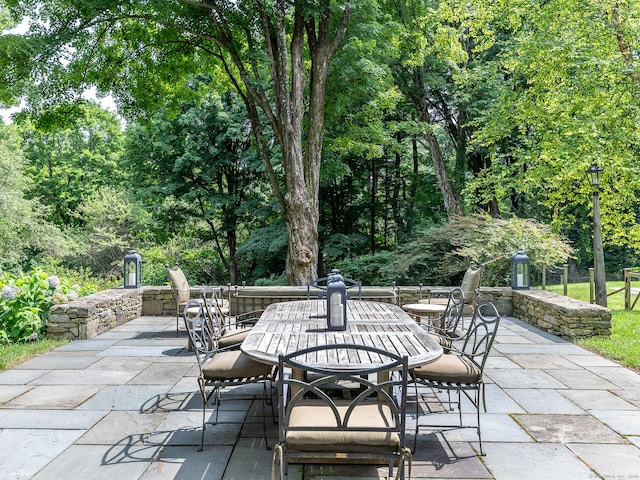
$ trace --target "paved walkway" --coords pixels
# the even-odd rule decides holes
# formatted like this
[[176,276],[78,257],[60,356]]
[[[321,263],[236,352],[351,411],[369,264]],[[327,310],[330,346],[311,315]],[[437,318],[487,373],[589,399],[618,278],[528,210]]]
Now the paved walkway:
[[[197,369],[193,357],[187,350],[184,334],[176,339],[174,318],[142,317],[91,340],[73,342],[0,374],[0,479],[132,480],[141,479],[270,479],[272,453],[264,448],[259,425],[208,427],[205,450],[198,453],[201,397],[195,394]],[[487,413],[481,418],[486,457],[477,456],[477,438],[473,429],[420,434],[411,478],[527,480],[608,479],[625,480],[640,479],[640,376],[630,370],[509,317],[502,322],[487,372]],[[330,479],[355,480],[384,478],[386,468],[355,466],[291,466],[289,479]],[[237,417],[262,415],[258,407],[250,408],[250,402],[227,402],[225,415]],[[270,437],[275,444],[278,429],[271,424]]]

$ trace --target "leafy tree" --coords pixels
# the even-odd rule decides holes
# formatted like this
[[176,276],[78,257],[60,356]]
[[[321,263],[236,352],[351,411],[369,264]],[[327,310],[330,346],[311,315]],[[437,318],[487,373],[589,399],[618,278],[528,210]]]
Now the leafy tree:
[[365,283],[388,285],[394,282],[400,285],[458,285],[469,265],[483,266],[482,286],[503,286],[509,282],[511,257],[518,250],[524,250],[530,258],[532,272],[540,272],[544,266],[550,270],[565,262],[573,253],[572,247],[545,225],[531,220],[513,218],[508,220],[496,219],[486,216],[473,215],[453,217],[444,224],[423,230],[415,239],[402,245],[392,252],[386,252],[371,256],[363,256],[339,266],[353,278],[364,279]]
[[[148,124],[129,127],[126,160],[132,171],[131,183],[137,187],[137,194],[146,204],[151,205],[168,233],[178,235],[185,231],[205,243],[210,243],[228,277],[217,281],[236,283],[238,274],[237,257],[238,242],[247,236],[247,228],[253,220],[255,211],[265,200],[266,192],[262,192],[258,174],[260,161],[251,146],[250,129],[243,105],[232,92],[220,95],[213,93],[203,93],[202,98],[189,103],[183,103],[175,118],[169,110],[160,111]],[[206,91],[205,84],[198,87]]]
[[[113,91],[121,107],[131,115],[151,110],[163,96],[180,94],[180,80],[202,69],[227,75],[245,103],[268,179],[283,216],[288,234],[287,277],[290,284],[302,284],[316,276],[319,172],[321,159],[327,72],[332,58],[344,37],[353,7],[349,1],[327,0],[314,1],[260,0],[174,0],[166,2],[146,3],[87,0],[56,0],[43,4],[35,0],[6,0],[15,18],[31,17],[33,22],[20,50],[32,52],[31,57],[10,54],[6,46],[16,38],[2,37],[5,54],[0,62],[4,67],[16,62],[19,68],[6,74],[2,82],[7,98],[25,93],[32,105],[42,107],[77,98],[82,89],[95,84],[101,92]],[[28,73],[39,80],[29,89],[23,80]],[[271,133],[276,143],[269,142]],[[11,82],[13,76],[22,81]]]
[[496,5],[505,17],[513,20],[513,37],[500,60],[506,81],[499,91],[498,100],[488,108],[473,139],[491,153],[491,167],[474,180],[472,187],[479,194],[490,184],[502,186],[494,191],[502,203],[510,203],[517,197],[522,204],[538,205],[534,214],[539,218],[553,223],[555,230],[568,232],[576,242],[587,237],[590,229],[591,188],[585,172],[594,161],[605,169],[601,197],[604,245],[637,246],[640,232],[637,198],[640,185],[637,173],[640,117],[638,108],[637,59],[632,53],[639,49],[640,27],[637,2],[612,2],[607,4],[597,1],[556,0],[533,6],[528,2],[512,2]]
[[18,122],[23,125],[21,132],[24,142],[25,155],[28,160],[26,171],[33,181],[29,196],[51,207],[49,220],[58,225],[71,225],[74,221],[82,218],[74,214],[80,203],[97,189],[103,186],[121,182],[125,174],[119,170],[118,160],[122,150],[123,135],[120,130],[120,121],[114,114],[103,109],[93,102],[85,102],[78,106],[78,113],[65,124],[59,124],[55,131],[40,127],[24,114],[17,116]]
[[23,174],[25,160],[22,151],[20,138],[14,126],[8,126],[0,122],[0,249],[3,253],[0,262],[0,270],[18,271],[29,266],[29,261],[51,255],[60,255],[67,251],[66,241],[60,230],[46,221],[47,209],[36,200],[26,198],[25,193],[32,185],[30,179]]
[[143,206],[134,200],[130,194],[121,187],[115,186],[103,186],[96,189],[79,204],[74,216],[80,219],[77,223],[82,226],[74,228],[74,237],[76,241],[73,263],[89,269],[95,274],[101,276],[113,276],[120,277],[124,254],[131,248],[140,249],[148,244],[154,238],[145,238],[146,232],[152,231],[153,222]]

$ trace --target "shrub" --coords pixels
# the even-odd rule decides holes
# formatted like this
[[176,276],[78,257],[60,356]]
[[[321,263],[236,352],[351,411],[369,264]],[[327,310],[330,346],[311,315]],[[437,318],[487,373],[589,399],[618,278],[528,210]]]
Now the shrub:
[[551,269],[565,262],[573,253],[573,249],[546,226],[533,220],[516,218],[506,220],[474,215],[454,217],[447,222],[424,230],[414,239],[405,243],[394,250],[349,259],[329,266],[339,268],[344,275],[370,285],[389,285],[394,281],[399,285],[456,285],[461,282],[465,271],[469,265],[483,265],[482,286],[503,286],[509,283],[511,257],[518,250],[523,250],[530,259],[532,273],[539,271],[544,267]]
[[55,275],[49,275],[40,269],[35,269],[28,273],[15,275],[7,272],[0,277],[0,287],[2,292],[0,296],[0,343],[23,343],[45,338],[49,310],[54,303],[66,303],[78,298],[80,287],[76,285],[71,285],[67,279],[61,279]]

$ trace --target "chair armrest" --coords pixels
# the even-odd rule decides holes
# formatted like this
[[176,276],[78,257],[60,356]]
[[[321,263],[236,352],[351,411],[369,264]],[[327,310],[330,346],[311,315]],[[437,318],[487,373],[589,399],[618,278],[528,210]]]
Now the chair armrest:
[[264,311],[265,310],[256,310],[247,312],[234,316],[235,321],[231,325],[238,325],[244,327],[251,325],[251,326],[255,324],[258,320]]

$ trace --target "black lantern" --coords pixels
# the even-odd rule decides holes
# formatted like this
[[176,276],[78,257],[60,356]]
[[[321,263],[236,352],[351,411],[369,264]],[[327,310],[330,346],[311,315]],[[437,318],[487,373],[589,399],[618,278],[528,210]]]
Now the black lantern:
[[124,288],[139,288],[141,284],[141,279],[142,259],[140,255],[135,252],[135,250],[131,250],[124,256]]
[[588,175],[589,173],[591,186],[596,190],[599,188],[600,182],[600,174],[603,170],[603,168],[599,167],[597,164],[593,163],[587,171]]
[[530,264],[528,256],[519,250],[515,255],[512,256],[511,281],[511,285],[512,289],[530,289]]
[[346,330],[347,319],[346,314],[346,302],[347,298],[346,291],[346,287],[343,278],[337,269],[333,269],[327,280],[327,326],[328,330]]

